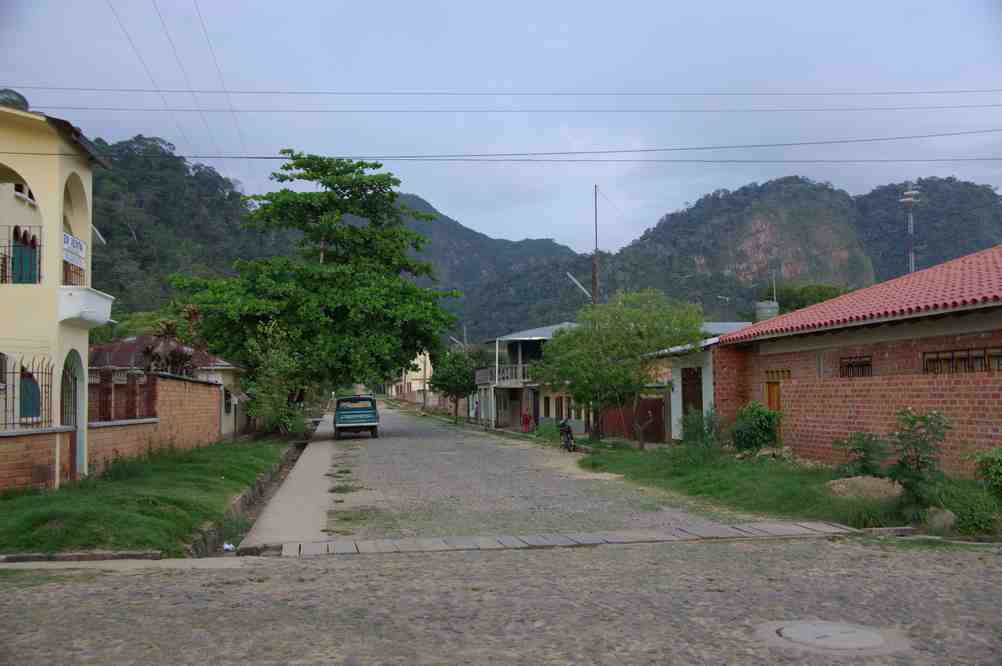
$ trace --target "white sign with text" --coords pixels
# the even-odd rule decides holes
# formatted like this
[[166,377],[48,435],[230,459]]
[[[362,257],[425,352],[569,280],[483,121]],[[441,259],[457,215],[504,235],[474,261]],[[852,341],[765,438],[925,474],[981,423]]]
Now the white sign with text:
[[64,232],[63,235],[63,258],[65,262],[82,269],[86,269],[86,244],[81,239]]

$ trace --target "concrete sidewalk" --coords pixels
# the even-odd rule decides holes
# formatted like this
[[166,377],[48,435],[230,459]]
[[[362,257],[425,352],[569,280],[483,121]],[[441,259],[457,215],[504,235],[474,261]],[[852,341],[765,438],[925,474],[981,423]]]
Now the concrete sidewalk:
[[240,547],[259,546],[300,541],[318,541],[326,539],[327,513],[331,506],[331,497],[328,491],[332,481],[327,475],[334,449],[332,416],[326,415],[309,443],[273,498],[269,501],[251,530],[241,542]]

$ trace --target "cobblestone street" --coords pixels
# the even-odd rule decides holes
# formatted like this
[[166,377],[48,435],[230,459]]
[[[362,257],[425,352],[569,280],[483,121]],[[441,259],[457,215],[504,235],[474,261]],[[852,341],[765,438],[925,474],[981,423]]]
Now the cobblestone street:
[[[0,578],[0,664],[212,663],[217,664],[785,664],[997,664],[1002,643],[997,604],[1002,595],[1002,563],[997,552],[941,552],[886,549],[849,539],[800,541],[680,543],[566,549],[395,554],[307,559],[245,558],[238,569],[65,574],[49,581],[33,572]],[[804,618],[851,622],[901,632],[912,644],[911,652],[862,660],[803,653],[793,649],[770,647],[754,635],[761,623]]]
[[[303,558],[255,557],[180,561],[84,563],[59,567],[0,566],[0,664],[523,664],[997,664],[1002,643],[998,612],[1002,589],[1002,558],[998,549],[961,550],[902,548],[857,537],[802,540],[673,542],[567,548],[363,554]],[[310,463],[327,507],[327,530],[361,539],[515,533],[720,527],[680,507],[676,498],[578,469],[574,458],[555,449],[454,428],[432,420],[386,411],[383,436],[342,440],[315,452],[330,450],[330,468]],[[898,636],[910,646],[901,653],[867,657],[809,653],[762,638],[762,625],[796,619],[853,623]]]

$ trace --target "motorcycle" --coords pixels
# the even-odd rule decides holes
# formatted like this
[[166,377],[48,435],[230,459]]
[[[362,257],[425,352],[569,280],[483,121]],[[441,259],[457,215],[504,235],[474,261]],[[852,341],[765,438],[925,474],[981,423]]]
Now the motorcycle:
[[561,438],[561,447],[568,452],[573,452],[577,450],[577,447],[574,438],[572,429],[567,419],[565,419],[559,423],[558,427]]

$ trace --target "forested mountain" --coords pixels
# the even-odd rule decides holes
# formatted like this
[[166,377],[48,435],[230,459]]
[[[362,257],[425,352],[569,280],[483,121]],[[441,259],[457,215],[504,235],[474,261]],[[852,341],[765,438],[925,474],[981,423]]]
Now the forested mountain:
[[107,241],[107,246],[95,241],[93,265],[95,287],[116,296],[116,312],[157,309],[167,301],[170,292],[165,278],[173,273],[209,276],[230,273],[234,260],[287,252],[292,242],[287,234],[262,234],[243,229],[241,225],[247,210],[247,203],[232,181],[222,176],[214,168],[201,164],[189,164],[184,158],[176,156],[172,145],[158,138],[139,136],[132,139],[110,144],[98,138],[94,143],[111,164],[111,169],[94,169],[93,222]]
[[[773,272],[780,282],[824,282],[853,288],[899,275],[905,270],[905,215],[898,200],[905,184],[890,184],[855,197],[831,185],[793,176],[731,190],[719,190],[706,195],[688,208],[667,214],[635,241],[614,254],[601,254],[601,295],[620,289],[657,288],[674,297],[702,303],[708,317],[725,319],[750,310],[757,290],[767,285]],[[94,247],[95,286],[117,296],[116,312],[157,309],[170,297],[165,277],[174,272],[201,275],[230,273],[233,260],[292,252],[296,240],[289,234],[264,235],[241,228],[248,206],[235,184],[204,164],[189,164],[160,139],[140,137],[114,144],[95,141],[112,163],[112,169],[94,171],[94,222],[110,243]],[[411,220],[407,224],[430,240],[422,255],[435,266],[438,288],[461,290],[462,298],[449,304],[459,318],[457,336],[465,323],[472,340],[572,318],[587,299],[564,275],[567,271],[589,284],[591,259],[549,239],[510,241],[487,237],[442,214],[417,195],[405,194],[400,200],[412,209],[437,215],[435,221]],[[1002,242],[1002,201],[991,187],[946,178],[920,179],[923,197],[916,209],[919,268]]]

